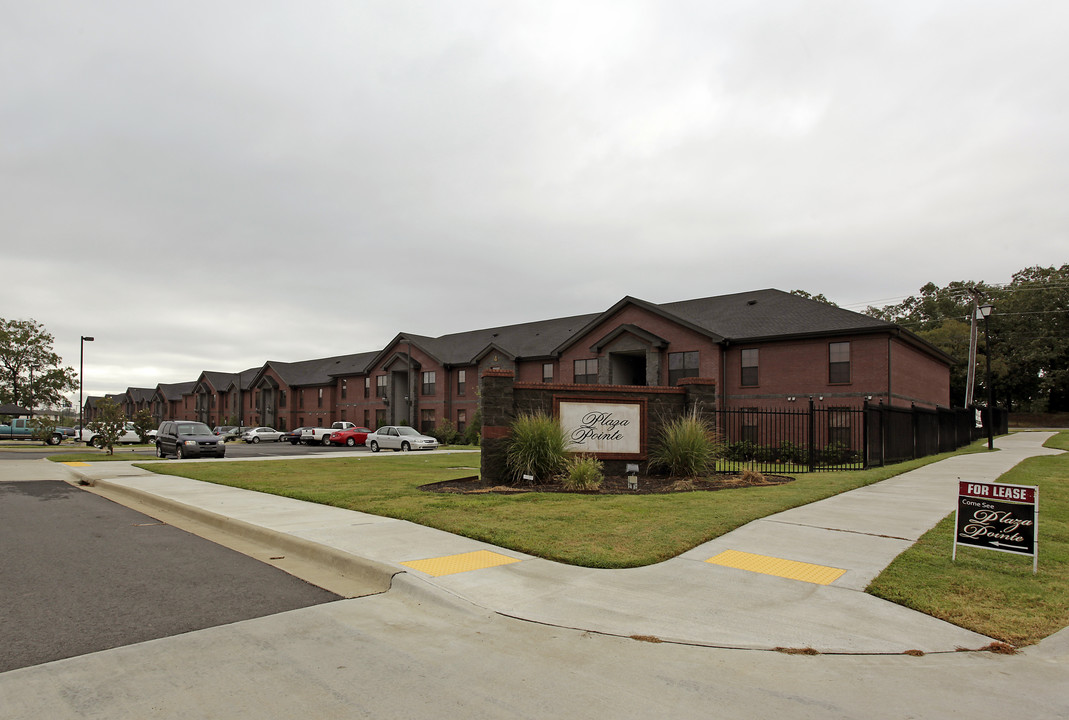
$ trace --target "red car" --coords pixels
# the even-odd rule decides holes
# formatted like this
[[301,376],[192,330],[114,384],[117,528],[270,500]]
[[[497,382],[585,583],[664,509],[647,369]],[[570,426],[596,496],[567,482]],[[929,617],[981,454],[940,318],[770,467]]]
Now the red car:
[[355,427],[342,430],[338,430],[331,433],[329,437],[329,443],[332,445],[339,445],[344,444],[350,447],[358,445],[364,445],[367,437],[368,433],[372,432],[369,428],[361,427]]

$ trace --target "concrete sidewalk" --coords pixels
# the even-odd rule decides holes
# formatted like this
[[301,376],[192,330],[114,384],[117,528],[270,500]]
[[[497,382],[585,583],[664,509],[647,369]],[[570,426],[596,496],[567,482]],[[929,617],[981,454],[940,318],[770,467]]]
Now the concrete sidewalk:
[[[986,646],[991,639],[864,594],[864,588],[890,561],[955,508],[958,479],[990,482],[1027,457],[1058,452],[1040,447],[1051,433],[1019,433],[996,439],[1000,452],[956,456],[874,485],[756,521],[661,564],[628,570],[600,570],[563,565],[407,522],[176,477],[155,475],[120,462],[69,468],[78,478],[107,492],[188,516],[199,522],[277,545],[378,591],[407,592],[422,600],[486,610],[533,622],[625,637],[640,636],[687,644],[750,649],[811,648],[824,653],[950,652]],[[1050,640],[1063,648],[1064,631]]]

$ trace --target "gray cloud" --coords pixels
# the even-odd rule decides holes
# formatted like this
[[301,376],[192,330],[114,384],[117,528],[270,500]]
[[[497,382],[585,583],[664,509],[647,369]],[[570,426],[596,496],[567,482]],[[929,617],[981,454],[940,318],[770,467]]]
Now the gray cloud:
[[6,3],[0,35],[0,216],[4,233],[5,317],[34,317],[55,333],[57,350],[76,365],[79,334],[94,334],[86,390],[97,393],[192,379],[203,369],[238,370],[272,359],[289,360],[378,349],[399,331],[436,334],[604,309],[624,295],[667,301],[764,287],[803,288],[848,305],[902,297],[924,284],[970,278],[1003,283],[1017,268],[1065,263],[1069,91],[1063,81],[1069,9],[1050,2],[788,2],[435,3],[111,2]]

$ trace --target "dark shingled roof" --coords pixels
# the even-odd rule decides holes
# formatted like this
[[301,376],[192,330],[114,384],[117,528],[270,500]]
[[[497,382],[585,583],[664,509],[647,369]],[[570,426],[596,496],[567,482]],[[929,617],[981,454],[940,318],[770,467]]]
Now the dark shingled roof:
[[377,351],[294,362],[267,361],[265,367],[270,366],[289,387],[332,383],[337,375],[362,373],[373,358],[377,356]]
[[896,326],[885,321],[774,289],[766,289],[728,295],[662,304],[657,307],[668,313],[734,342],[777,337],[882,330],[893,330]]
[[168,384],[160,384],[156,387],[166,400],[171,401],[181,400],[182,396],[186,394],[190,394],[196,384],[196,381]]

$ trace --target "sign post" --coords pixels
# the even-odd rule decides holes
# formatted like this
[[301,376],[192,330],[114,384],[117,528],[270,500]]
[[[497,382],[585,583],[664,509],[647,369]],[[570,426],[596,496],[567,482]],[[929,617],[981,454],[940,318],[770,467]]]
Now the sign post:
[[1033,557],[1033,574],[1038,570],[1038,487],[977,482],[959,481],[959,489],[955,525],[955,536],[952,560],[956,560],[957,545],[962,545]]

